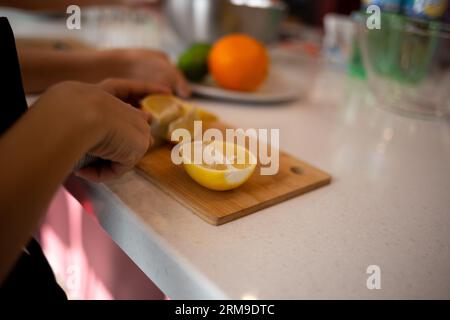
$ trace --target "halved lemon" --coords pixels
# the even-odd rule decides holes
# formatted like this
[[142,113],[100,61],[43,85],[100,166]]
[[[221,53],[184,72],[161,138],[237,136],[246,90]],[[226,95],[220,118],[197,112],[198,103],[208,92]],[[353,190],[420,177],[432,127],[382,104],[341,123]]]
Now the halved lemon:
[[170,142],[171,133],[178,128],[184,128],[188,130],[193,134],[193,129],[194,121],[198,120],[206,122],[216,121],[217,117],[213,114],[193,104],[189,103],[170,95],[149,95],[140,102],[142,110],[152,115],[152,122],[151,126],[152,130],[152,134],[155,138],[159,138]]
[[169,133],[169,124],[183,116],[181,105],[176,99],[168,95],[152,95],[145,98],[141,101],[141,109],[152,116],[151,129],[152,136],[155,140],[155,144],[159,145],[167,141],[167,137]]
[[[204,143],[200,140],[182,145],[182,156],[184,168],[190,177],[199,184],[209,189],[219,191],[223,191],[235,189],[245,183],[252,175],[256,166],[256,157],[247,149],[234,143],[215,141],[208,143]],[[194,158],[197,152],[198,159]],[[195,151],[199,147],[201,151]]]

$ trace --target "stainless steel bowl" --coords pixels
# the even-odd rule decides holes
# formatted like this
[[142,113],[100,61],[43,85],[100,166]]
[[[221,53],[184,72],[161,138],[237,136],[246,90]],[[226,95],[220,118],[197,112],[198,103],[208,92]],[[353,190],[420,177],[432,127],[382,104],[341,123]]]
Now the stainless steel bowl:
[[184,44],[189,44],[195,42],[213,42],[218,38],[226,34],[236,32],[248,34],[267,44],[276,40],[279,32],[280,25],[285,15],[285,5],[281,2],[276,2],[269,0],[254,0],[250,1],[242,0],[165,0],[165,12],[169,22],[181,39]]

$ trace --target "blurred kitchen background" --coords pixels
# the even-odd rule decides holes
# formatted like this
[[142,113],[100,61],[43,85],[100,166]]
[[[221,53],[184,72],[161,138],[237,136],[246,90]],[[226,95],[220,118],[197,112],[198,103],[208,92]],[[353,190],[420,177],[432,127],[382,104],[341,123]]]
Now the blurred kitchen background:
[[[290,63],[303,64],[306,68],[312,65],[304,60],[311,58],[347,72],[353,77],[368,81],[371,90],[386,108],[406,114],[429,118],[443,117],[448,113],[449,55],[449,11],[448,0],[346,0],[287,0],[283,1],[265,0],[176,0],[154,1],[150,0],[143,6],[95,6],[82,8],[82,30],[68,30],[65,24],[66,12],[32,13],[8,9],[2,10],[10,19],[17,37],[27,44],[52,46],[56,49],[63,50],[83,46],[99,48],[137,47],[159,49],[168,53],[174,62],[185,49],[195,42],[212,43],[223,35],[235,32],[246,33],[264,42],[271,51],[273,64]],[[369,30],[365,24],[369,15],[365,9],[371,4],[377,4],[382,10],[382,30]],[[307,84],[311,84],[313,69],[309,68],[303,72],[294,74],[296,81],[307,74]]]
[[[259,0],[166,0],[140,6],[104,6],[82,7],[82,30],[67,30],[65,20],[67,16],[65,12],[31,12],[2,8],[1,13],[9,18],[20,45],[45,46],[60,50],[69,50],[77,48],[97,48],[136,47],[157,49],[167,52],[175,63],[180,53],[194,42],[212,42],[224,34],[234,32],[247,33],[265,43],[270,51],[273,65],[283,65],[293,70],[294,81],[302,93],[301,99],[314,99],[315,87],[338,85],[331,81],[333,75],[322,78],[316,75],[323,72],[346,75],[346,84],[341,84],[348,94],[358,91],[363,96],[349,102],[357,106],[360,101],[369,101],[373,107],[380,107],[407,117],[447,121],[450,107],[450,34],[448,1],[378,0],[291,0],[281,1]],[[106,234],[68,193],[61,190],[42,228],[41,241],[61,282],[72,298],[148,298],[161,299],[165,297],[110,239]],[[378,4],[382,9],[381,30],[368,30],[366,8],[371,4]],[[75,273],[84,278],[74,287],[72,281]],[[93,243],[103,249],[93,251]],[[59,215],[61,211],[67,212],[65,216]]]

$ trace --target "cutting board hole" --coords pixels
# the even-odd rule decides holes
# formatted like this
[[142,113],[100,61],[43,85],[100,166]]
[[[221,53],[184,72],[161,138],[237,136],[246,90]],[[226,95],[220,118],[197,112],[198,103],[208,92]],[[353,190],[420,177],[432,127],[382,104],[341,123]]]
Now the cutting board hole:
[[292,173],[299,175],[303,174],[303,172],[302,168],[301,168],[297,166],[293,166],[295,167],[291,167],[290,169]]

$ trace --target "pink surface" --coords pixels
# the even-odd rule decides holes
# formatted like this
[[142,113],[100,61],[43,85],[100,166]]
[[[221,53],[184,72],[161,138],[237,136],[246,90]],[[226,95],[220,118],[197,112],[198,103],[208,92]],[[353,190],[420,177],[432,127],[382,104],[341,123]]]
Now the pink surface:
[[65,189],[61,188],[55,196],[50,206],[46,217],[40,229],[40,242],[58,280],[70,299],[165,299],[164,295],[151,281],[130,259],[112,240],[96,221],[94,216],[86,213],[81,206]]

